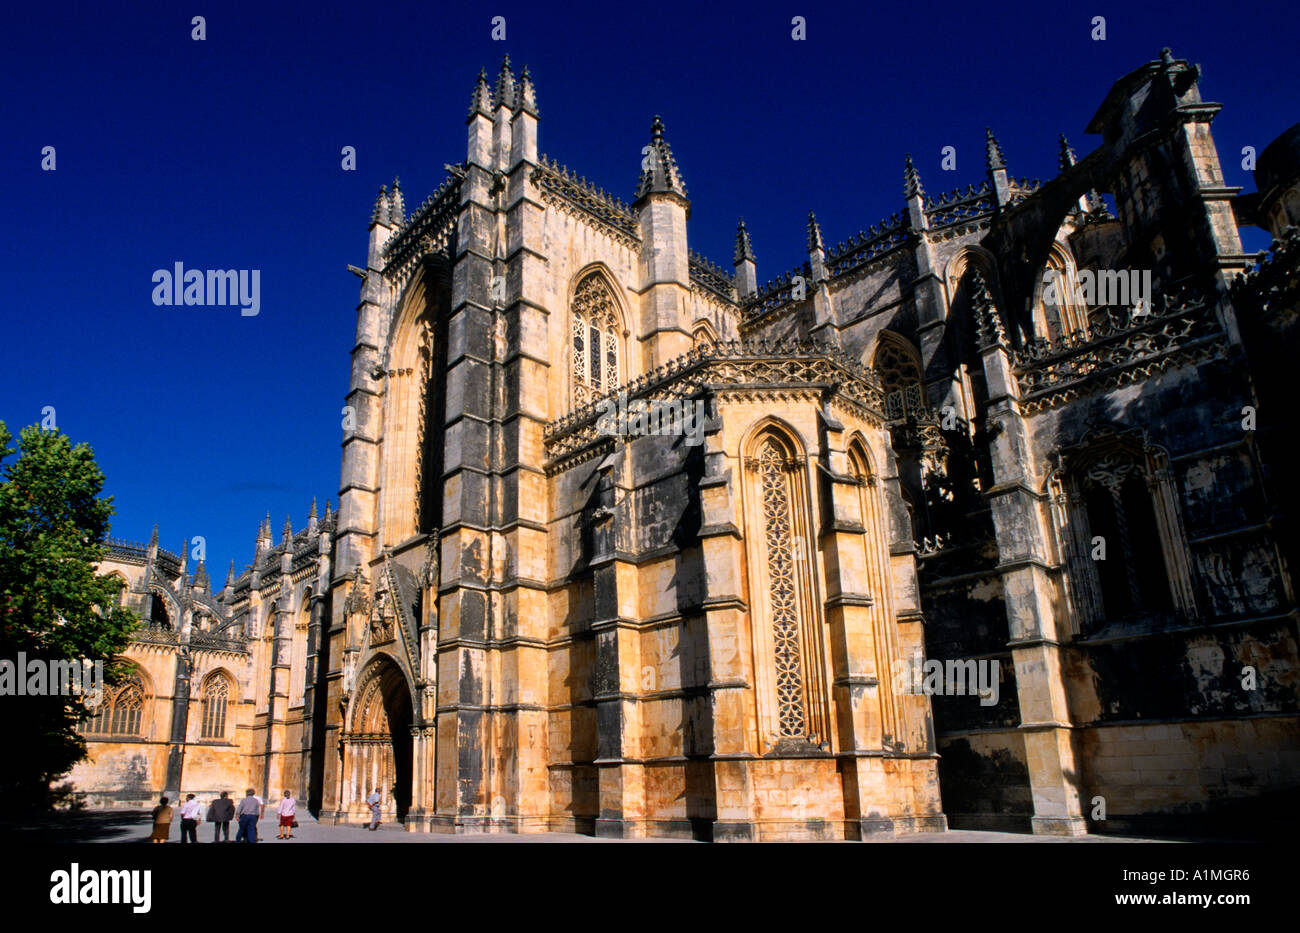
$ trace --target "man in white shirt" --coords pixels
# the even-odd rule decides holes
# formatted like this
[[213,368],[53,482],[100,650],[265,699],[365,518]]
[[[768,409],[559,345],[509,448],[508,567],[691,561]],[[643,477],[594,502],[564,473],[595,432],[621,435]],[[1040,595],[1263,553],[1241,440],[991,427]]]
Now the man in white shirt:
[[372,831],[376,830],[380,824],[381,811],[380,802],[381,798],[377,790],[372,790],[371,794],[367,797],[367,802],[370,807],[372,819],[368,829]]
[[192,793],[187,795],[184,803],[181,807],[181,843],[192,842],[197,843],[196,831],[201,812],[201,806]]

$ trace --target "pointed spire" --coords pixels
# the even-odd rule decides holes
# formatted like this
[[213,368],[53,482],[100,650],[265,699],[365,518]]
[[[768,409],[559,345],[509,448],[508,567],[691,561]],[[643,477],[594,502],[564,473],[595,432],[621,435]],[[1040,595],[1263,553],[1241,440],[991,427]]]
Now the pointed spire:
[[235,561],[232,559],[229,566],[228,573],[226,578],[225,585],[228,588],[232,588],[235,581]]
[[491,89],[484,69],[480,69],[468,114],[469,121],[479,114],[490,116],[492,111],[492,102]]
[[989,171],[993,171],[1006,168],[1005,159],[1001,147],[990,128],[986,127],[986,166]]
[[643,168],[637,190],[637,200],[653,193],[671,193],[687,198],[687,191],[671,149],[664,137],[664,125],[657,114],[653,120],[651,142],[642,162]]
[[290,515],[286,515],[286,519],[282,531],[282,543],[289,543],[292,539],[293,533]]
[[159,526],[155,522],[149,544],[150,548],[155,549],[158,547],[159,541]]
[[1058,167],[1063,172],[1077,163],[1076,154],[1070,145],[1066,136],[1063,133],[1059,135],[1059,152]]
[[389,222],[389,200],[386,185],[381,185],[372,213],[371,220],[372,225],[377,223],[387,225]]
[[308,521],[310,523],[316,522],[318,517],[317,506],[317,501],[315,496],[313,496],[309,512]]
[[509,111],[515,110],[515,81],[510,65],[509,54],[504,57],[495,87],[494,100],[496,107],[503,107]]
[[526,64],[521,72],[517,98],[517,109],[535,116],[538,115],[535,87],[532,80],[529,68]]
[[182,542],[180,553],[180,572],[181,584],[184,585],[187,581],[188,557],[188,540]]
[[328,522],[332,518],[331,501],[327,499],[324,516],[324,520]]
[[207,589],[209,585],[209,581],[205,561],[201,560],[198,565],[195,575],[194,586]]
[[808,216],[807,233],[807,245],[809,252],[818,251],[825,251],[825,246],[821,230],[814,213],[811,209]]
[[406,217],[403,197],[400,186],[400,179],[395,176],[389,202],[389,220],[391,225],[400,226],[405,223]]
[[755,262],[755,258],[749,234],[742,217],[740,218],[737,231],[734,258],[734,263],[738,264],[744,261]]
[[910,153],[905,155],[904,194],[905,199],[910,199],[916,197],[924,197],[924,192],[920,178]]

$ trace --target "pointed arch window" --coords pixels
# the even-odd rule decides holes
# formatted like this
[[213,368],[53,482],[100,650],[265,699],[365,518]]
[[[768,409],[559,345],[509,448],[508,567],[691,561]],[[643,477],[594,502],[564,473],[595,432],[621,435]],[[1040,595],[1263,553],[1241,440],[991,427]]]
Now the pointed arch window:
[[167,600],[161,593],[152,592],[149,609],[150,613],[149,627],[153,629],[168,631],[172,628],[170,616],[167,607]]
[[885,395],[887,416],[892,420],[904,418],[907,414],[921,414],[924,408],[920,363],[914,351],[899,339],[883,334],[872,365],[881,380]]
[[762,728],[767,744],[777,749],[790,746],[823,746],[829,739],[828,719],[820,631],[814,609],[808,505],[803,479],[804,462],[792,444],[775,431],[767,431],[758,438],[744,464],[749,475],[751,582],[754,587],[756,659]]
[[201,737],[205,739],[224,739],[226,735],[226,725],[230,696],[230,687],[228,679],[223,674],[213,674],[205,681],[202,692],[202,724]]
[[1078,302],[1078,280],[1073,261],[1058,243],[1049,253],[1033,314],[1035,339],[1050,346],[1058,346],[1069,338],[1086,337],[1089,327],[1087,309]]
[[88,720],[81,724],[80,731],[85,734],[96,735],[115,735],[134,736],[140,734],[143,720],[144,694],[142,683],[138,676],[133,675],[113,691],[106,690],[103,700]]
[[1197,614],[1186,544],[1181,527],[1166,454],[1157,448],[1145,447],[1133,438],[1109,435],[1057,456],[1058,468],[1052,475],[1053,513],[1067,573],[1068,592],[1083,632],[1094,631],[1106,623],[1138,618]]
[[133,679],[116,696],[112,708],[110,733],[114,735],[140,735],[143,710],[143,689],[139,681]]
[[579,284],[573,297],[571,318],[573,402],[575,406],[586,404],[596,398],[611,391],[621,384],[622,376],[620,349],[619,319],[614,298],[603,278],[594,273],[585,277]]

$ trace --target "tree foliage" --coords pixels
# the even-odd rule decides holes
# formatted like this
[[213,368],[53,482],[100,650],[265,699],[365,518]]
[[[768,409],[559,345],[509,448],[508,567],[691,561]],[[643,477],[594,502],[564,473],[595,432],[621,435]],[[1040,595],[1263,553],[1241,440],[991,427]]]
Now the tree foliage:
[[[119,606],[121,581],[95,572],[95,565],[101,560],[113,510],[111,497],[101,497],[105,479],[88,444],[72,445],[66,435],[32,426],[20,431],[15,459],[9,429],[0,421],[0,658],[16,660],[21,651],[29,661],[103,660],[107,682],[115,682],[123,671],[111,661],[124,649],[137,621],[130,611]],[[85,756],[85,744],[75,727],[87,712],[82,696],[0,696],[10,753],[0,756],[0,806],[27,809],[48,805],[50,784]]]

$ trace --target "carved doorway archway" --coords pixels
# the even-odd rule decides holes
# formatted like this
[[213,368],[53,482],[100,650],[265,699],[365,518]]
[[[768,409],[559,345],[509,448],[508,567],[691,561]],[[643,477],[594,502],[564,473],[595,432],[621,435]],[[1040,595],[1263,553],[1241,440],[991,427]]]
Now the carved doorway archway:
[[413,766],[412,739],[413,706],[406,679],[396,662],[380,654],[372,663],[356,695],[349,731],[345,737],[343,771],[347,809],[360,815],[368,813],[367,800],[372,791],[379,791],[383,819],[403,821],[411,807]]

